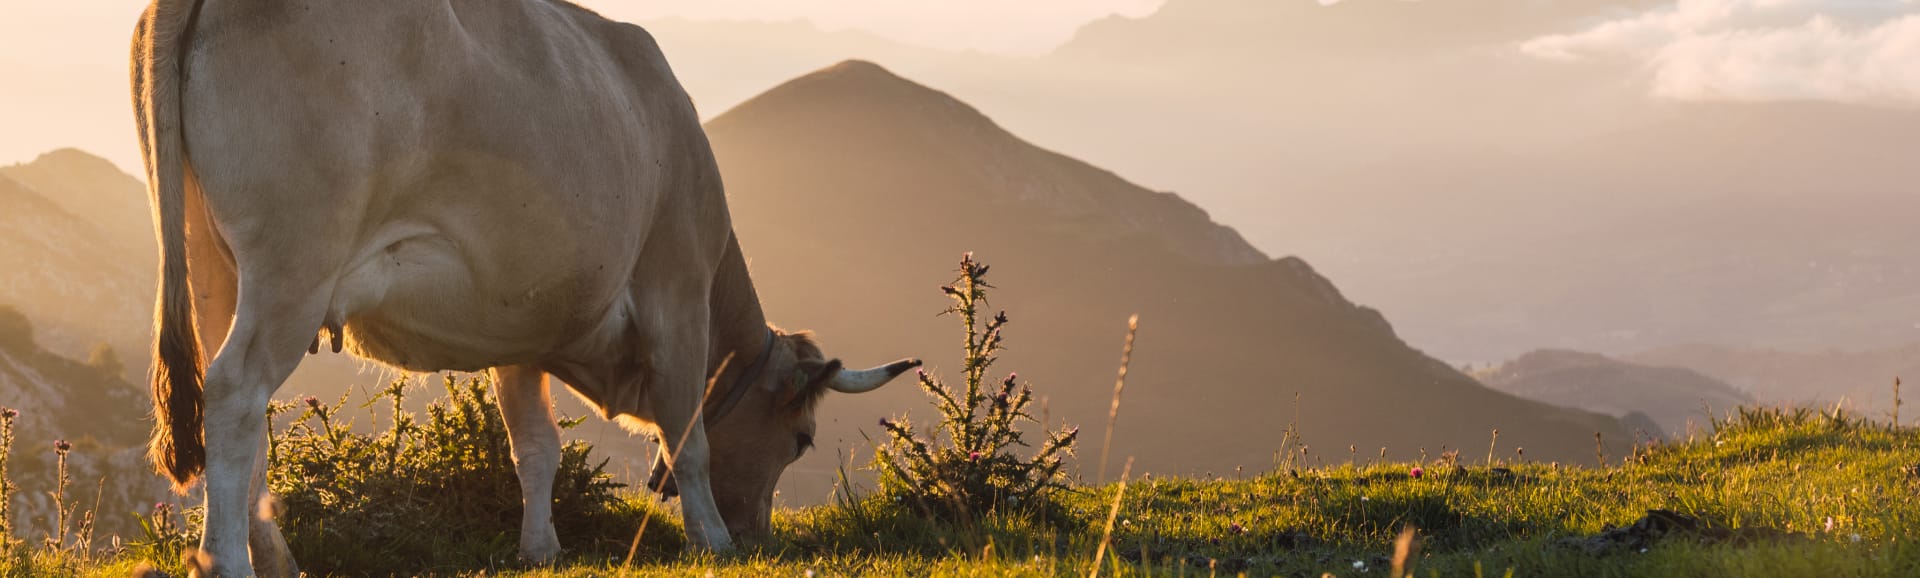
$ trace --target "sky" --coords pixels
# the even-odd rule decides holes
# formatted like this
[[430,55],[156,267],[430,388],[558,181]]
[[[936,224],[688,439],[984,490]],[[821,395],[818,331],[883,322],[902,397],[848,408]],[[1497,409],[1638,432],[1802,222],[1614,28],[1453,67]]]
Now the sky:
[[1007,55],[1040,55],[1066,41],[1083,23],[1115,14],[1132,17],[1146,16],[1160,6],[1164,0],[667,0],[640,2],[629,0],[589,0],[582,2],[607,16],[632,21],[674,17],[703,20],[806,20],[827,31],[851,29],[867,31],[898,42],[948,50],[968,50]]
[[[68,2],[7,1],[0,9],[0,95],[0,164],[20,163],[57,147],[76,146],[104,156],[137,174],[138,160],[127,88],[127,54],[132,27],[146,0],[92,0]],[[825,30],[862,30],[899,42],[939,49],[1009,55],[1043,54],[1068,39],[1077,28],[1088,21],[1112,15],[1144,16],[1159,6],[1160,0],[594,0],[580,2],[614,19],[634,21],[673,17],[700,20],[734,20],[805,21]]]
[[[1517,51],[1531,58],[1555,62],[1624,61],[1644,76],[1650,97],[1675,100],[1756,100],[1809,99],[1883,106],[1915,106],[1920,97],[1920,35],[1920,0],[1679,0],[1674,4],[1595,23],[1591,27],[1532,39],[1514,39]],[[133,20],[146,2],[139,0],[90,0],[82,2],[8,2],[0,11],[0,127],[0,163],[22,162],[54,147],[77,146],[107,157],[126,168],[138,167],[126,87],[126,53]],[[1112,16],[1143,17],[1152,14],[1166,0],[594,0],[583,3],[619,20],[639,21],[660,19],[804,21],[824,30],[861,30],[905,45],[1010,56],[1042,55],[1067,41],[1085,23]],[[1327,4],[1326,0],[1273,0]]]
[[1587,59],[1622,58],[1643,63],[1652,74],[1651,89],[1656,96],[1678,100],[1759,100],[1802,99],[1894,106],[1913,106],[1920,102],[1920,16],[1920,0],[1682,0],[1675,5],[1602,23],[1581,31],[1540,37],[1521,43],[1522,52],[1541,59],[1569,61]]

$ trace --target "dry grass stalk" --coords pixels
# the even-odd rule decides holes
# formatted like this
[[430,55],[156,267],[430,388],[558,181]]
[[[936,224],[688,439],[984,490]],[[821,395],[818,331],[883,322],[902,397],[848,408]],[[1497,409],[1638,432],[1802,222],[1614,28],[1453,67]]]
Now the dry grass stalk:
[[1099,481],[1103,482],[1114,429],[1121,404],[1121,398],[1125,384],[1138,326],[1138,314],[1130,316],[1128,323],[1128,330],[1124,344],[1122,356],[1113,393],[1109,417],[1108,421],[1099,464],[1098,477]]
[[1133,461],[1130,456],[1123,468],[1123,474],[1118,486],[1105,526],[1102,539],[1096,551],[1089,577],[1094,578],[1098,577],[1103,557],[1111,542],[1114,527],[1117,520],[1117,515],[1121,505]]
[[1404,526],[1396,539],[1392,561],[1392,578],[1405,578],[1411,576],[1413,571],[1413,562],[1418,555],[1419,545],[1417,537],[1417,530],[1413,525],[1409,524]]

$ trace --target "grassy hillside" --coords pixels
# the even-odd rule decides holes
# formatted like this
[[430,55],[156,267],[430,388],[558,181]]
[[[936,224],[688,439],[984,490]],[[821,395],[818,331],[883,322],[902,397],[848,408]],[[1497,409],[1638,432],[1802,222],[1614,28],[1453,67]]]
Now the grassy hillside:
[[[1920,566],[1920,549],[1904,538],[1920,530],[1920,430],[1895,430],[1842,415],[1771,410],[1741,412],[1710,436],[1605,458],[1608,466],[1523,461],[1509,448],[1494,447],[1492,468],[1478,450],[1417,463],[1385,462],[1294,448],[1280,469],[1203,479],[1132,478],[1127,483],[1077,487],[1058,496],[1063,518],[1041,520],[991,514],[971,525],[927,521],[909,504],[870,494],[834,505],[778,512],[774,541],[734,556],[678,555],[678,528],[668,517],[654,516],[639,558],[621,571],[628,532],[573,544],[570,557],[554,568],[523,568],[510,563],[513,536],[464,536],[468,547],[493,545],[496,561],[465,565],[391,570],[406,573],[548,577],[608,576],[915,575],[937,574],[1063,576],[1087,574],[1113,514],[1111,545],[1100,567],[1106,575],[1352,576],[1390,574],[1395,538],[1407,523],[1419,527],[1417,552],[1407,557],[1416,576],[1516,575],[1595,576],[1897,576]],[[137,549],[96,561],[73,560],[66,573],[121,577],[141,561]],[[633,493],[613,508],[633,521],[661,511],[648,498]],[[57,569],[13,559],[3,575],[43,575]]]

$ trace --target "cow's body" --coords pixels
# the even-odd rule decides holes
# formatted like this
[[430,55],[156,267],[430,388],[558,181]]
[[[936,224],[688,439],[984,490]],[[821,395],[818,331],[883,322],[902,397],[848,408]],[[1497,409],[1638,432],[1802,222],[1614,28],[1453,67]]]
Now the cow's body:
[[[483,369],[499,365],[544,362],[562,351],[590,364],[628,334],[639,302],[667,298],[634,291],[648,264],[664,275],[706,284],[723,256],[730,229],[719,178],[693,108],[651,38],[638,27],[605,21],[576,7],[548,2],[362,2],[348,8],[297,9],[293,3],[213,3],[201,16],[184,95],[186,138],[212,214],[232,246],[263,250],[262,259],[303,258],[297,266],[332,284],[324,324],[346,327],[355,352],[410,370]],[[677,303],[706,296],[692,290]]]
[[[753,510],[740,496],[763,491],[798,452],[761,453],[754,460],[781,460],[769,479],[755,468],[739,469],[753,492],[728,490],[717,507],[708,476],[708,435],[699,424],[708,379],[753,388],[746,404],[768,416],[804,405],[804,430],[755,436],[811,436],[811,402],[823,388],[862,392],[910,366],[863,374],[822,362],[809,339],[768,330],[732,231],[718,172],[694,108],[648,33],[559,1],[282,1],[158,0],[145,17],[135,39],[135,95],[162,239],[163,271],[156,358],[156,463],[183,485],[199,473],[200,372],[183,300],[191,298],[200,346],[218,349],[204,375],[204,459],[208,512],[203,548],[220,574],[247,575],[249,542],[254,570],[264,574],[292,571],[277,529],[254,514],[263,495],[263,405],[322,334],[339,340],[356,354],[410,370],[495,370],[526,502],[521,552],[545,560],[559,549],[547,513],[559,446],[548,404],[545,373],[558,374],[605,413],[655,425],[672,452],[691,545],[727,549],[730,535],[719,514]],[[739,369],[723,371],[723,359],[763,352],[780,371],[812,370],[809,381],[795,385]],[[715,443],[753,448],[766,441],[720,431]]]

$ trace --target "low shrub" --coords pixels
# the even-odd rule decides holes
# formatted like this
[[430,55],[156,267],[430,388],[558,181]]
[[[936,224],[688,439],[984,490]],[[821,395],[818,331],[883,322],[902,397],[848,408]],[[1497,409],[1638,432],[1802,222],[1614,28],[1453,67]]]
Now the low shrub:
[[[275,402],[269,410],[269,419],[297,411],[285,428],[270,437],[269,485],[282,503],[280,524],[303,571],[353,574],[433,571],[510,563],[516,553],[522,504],[505,427],[487,377],[457,379],[449,374],[442,382],[447,395],[428,406],[425,421],[402,407],[410,383],[399,379],[361,405],[372,420],[379,417],[372,407],[385,400],[392,416],[385,431],[357,434],[344,419],[347,397],[331,405],[309,396],[300,402]],[[626,511],[615,491],[621,487],[605,469],[607,459],[595,461],[586,442],[574,441],[565,444],[554,491],[554,521],[563,542],[580,551],[606,546],[592,539],[614,536],[622,551],[639,518]],[[581,423],[562,419],[563,429]]]

